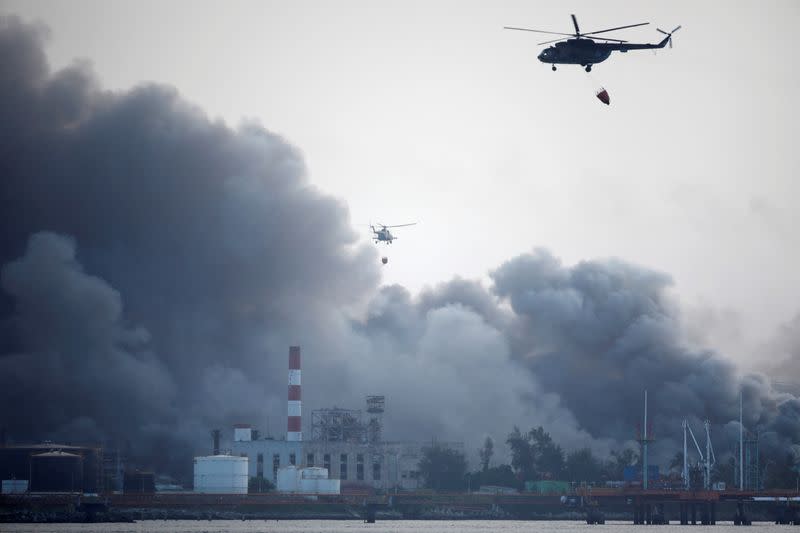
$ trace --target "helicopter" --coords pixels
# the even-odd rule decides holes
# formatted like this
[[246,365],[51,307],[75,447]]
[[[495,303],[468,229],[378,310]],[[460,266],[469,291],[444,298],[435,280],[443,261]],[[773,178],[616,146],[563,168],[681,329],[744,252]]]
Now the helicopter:
[[[576,33],[563,33],[516,27],[503,27],[506,29],[567,36],[537,44],[542,45],[553,43],[557,43],[545,49],[537,56],[541,62],[551,64],[553,72],[557,70],[556,64],[575,64],[583,66],[587,72],[591,72],[593,64],[605,61],[614,50],[625,53],[630,50],[653,49],[663,48],[668,44],[672,48],[672,34],[682,27],[678,26],[671,31],[667,32],[657,28],[657,31],[667,36],[657,44],[643,43],[629,43],[625,40],[603,37],[596,37],[597,34],[646,25],[650,22],[639,23],[584,33],[580,32],[576,17],[573,13],[571,17]],[[592,39],[607,41],[603,43],[596,42]]]
[[379,242],[384,242],[387,244],[391,244],[393,240],[397,239],[389,230],[388,228],[392,228],[409,226],[417,224],[416,223],[412,223],[397,225],[384,225],[379,223],[380,228],[378,230],[374,225],[369,225],[373,233],[373,238],[376,244]]

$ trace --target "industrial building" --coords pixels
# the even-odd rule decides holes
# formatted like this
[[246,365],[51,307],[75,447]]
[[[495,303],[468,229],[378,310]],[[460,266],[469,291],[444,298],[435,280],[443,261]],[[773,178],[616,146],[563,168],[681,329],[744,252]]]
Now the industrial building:
[[123,485],[122,489],[124,494],[132,494],[136,493],[141,494],[151,494],[156,492],[155,479],[155,474],[152,472],[145,472],[137,470],[129,472],[124,472],[123,479]]
[[[430,444],[410,441],[392,442],[383,440],[383,416],[385,405],[385,396],[367,396],[365,411],[334,407],[312,411],[310,423],[310,440],[303,439],[300,347],[291,347],[289,353],[287,432],[285,440],[261,437],[249,424],[234,425],[231,455],[249,458],[249,477],[263,477],[278,485],[279,475],[283,467],[294,467],[302,477],[302,471],[312,468],[327,469],[329,479],[339,481],[342,488],[359,487],[383,490],[412,490],[422,487],[418,466],[424,450]],[[463,443],[439,443],[438,445],[463,451]]]
[[9,490],[20,491],[22,485],[11,481],[27,480],[27,490],[33,492],[72,492],[95,493],[103,492],[103,459],[102,448],[75,446],[46,442],[41,444],[21,445],[13,445],[0,448],[0,479]]
[[329,479],[329,470],[322,467],[312,467],[300,468],[290,465],[279,468],[277,476],[277,488],[278,492],[292,493],[315,494],[340,494],[341,483],[339,479]]

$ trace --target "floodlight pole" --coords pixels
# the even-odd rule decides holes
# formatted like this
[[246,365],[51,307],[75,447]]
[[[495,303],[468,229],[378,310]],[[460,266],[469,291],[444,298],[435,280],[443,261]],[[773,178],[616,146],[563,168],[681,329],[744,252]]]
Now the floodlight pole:
[[645,388],[644,395],[644,416],[643,439],[643,489],[648,490],[648,452],[647,429],[647,391]]
[[740,437],[739,462],[740,474],[739,485],[740,491],[744,491],[744,474],[743,451],[743,391],[740,390]]
[[688,463],[688,449],[687,442],[688,424],[688,420],[684,419],[682,423],[683,429],[683,471],[682,471],[685,489],[688,490],[690,486]]

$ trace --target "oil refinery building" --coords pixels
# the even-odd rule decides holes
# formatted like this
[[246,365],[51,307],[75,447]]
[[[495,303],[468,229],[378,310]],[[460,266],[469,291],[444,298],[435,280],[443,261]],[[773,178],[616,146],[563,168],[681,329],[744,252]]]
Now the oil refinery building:
[[[249,461],[249,477],[263,477],[277,483],[279,469],[291,465],[301,468],[322,467],[328,470],[330,479],[340,479],[342,487],[364,485],[377,489],[390,489],[411,490],[420,488],[422,481],[419,474],[419,464],[425,447],[431,445],[417,442],[368,442],[329,440],[295,442],[265,438],[252,439],[252,429],[238,427],[239,440],[233,440],[231,454],[235,456],[246,456]],[[463,443],[437,443],[442,446],[463,450]],[[341,409],[337,411],[352,411]]]
[[[328,470],[328,478],[340,480],[343,489],[349,487],[369,487],[379,490],[414,490],[422,486],[418,465],[429,443],[405,441],[400,442],[384,441],[382,437],[385,396],[367,396],[365,412],[334,407],[311,412],[310,439],[303,439],[300,347],[291,347],[289,355],[289,380],[286,440],[260,437],[259,432],[247,424],[234,425],[231,455],[248,457],[249,477],[262,477],[277,483],[280,469],[292,465],[300,469],[321,467]],[[463,452],[463,443],[440,442],[436,444]]]

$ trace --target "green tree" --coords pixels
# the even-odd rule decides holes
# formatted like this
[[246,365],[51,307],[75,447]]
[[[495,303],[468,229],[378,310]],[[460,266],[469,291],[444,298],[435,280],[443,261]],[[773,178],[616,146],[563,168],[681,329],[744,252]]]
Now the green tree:
[[515,425],[506,442],[511,449],[512,459],[511,465],[520,477],[525,480],[530,480],[546,478],[553,478],[557,479],[562,476],[564,465],[564,453],[561,447],[554,443],[550,435],[541,426],[532,429],[528,432],[523,434]]
[[565,462],[565,475],[567,480],[575,482],[586,481],[601,481],[603,474],[602,463],[597,459],[593,455],[589,448],[585,448],[568,453]]
[[635,466],[639,464],[639,454],[632,449],[628,448],[619,451],[612,451],[610,459],[606,463],[604,469],[604,476],[609,480],[623,480],[625,467],[631,466]]
[[691,489],[695,490],[699,490],[703,489],[704,481],[704,468],[699,464],[694,464],[689,466],[689,485]]
[[535,479],[536,473],[532,448],[528,440],[528,435],[521,433],[519,427],[515,426],[508,436],[506,442],[511,451],[511,465],[514,471],[523,479]]
[[558,479],[563,476],[564,464],[564,452],[560,445],[555,444],[550,434],[545,431],[541,425],[529,432],[529,441],[532,447],[536,468],[542,477],[547,477],[551,479]]
[[669,465],[669,470],[672,472],[681,473],[683,469],[683,464],[684,458],[683,451],[678,451],[671,461]]
[[765,471],[764,487],[768,489],[795,489],[798,485],[798,476],[800,476],[800,464],[794,454],[790,452],[785,455],[782,459],[768,461]]
[[729,487],[733,487],[738,485],[735,479],[735,474],[736,470],[734,457],[730,457],[728,461],[716,463],[712,469],[711,478],[712,483],[723,481]]
[[488,485],[510,487],[519,489],[522,488],[522,484],[517,478],[511,466],[506,464],[495,467],[491,467],[487,469],[472,473],[468,475],[469,484],[473,490],[477,490],[479,487]]
[[491,436],[487,436],[485,440],[484,445],[479,451],[482,469],[485,473],[489,468],[489,464],[494,452],[494,445],[493,440]]
[[419,469],[427,487],[439,491],[463,490],[465,486],[465,478],[467,466],[463,453],[436,444],[423,450],[423,456],[419,463]]

